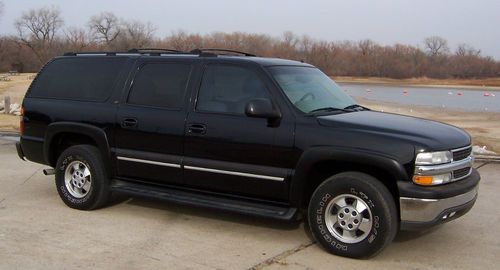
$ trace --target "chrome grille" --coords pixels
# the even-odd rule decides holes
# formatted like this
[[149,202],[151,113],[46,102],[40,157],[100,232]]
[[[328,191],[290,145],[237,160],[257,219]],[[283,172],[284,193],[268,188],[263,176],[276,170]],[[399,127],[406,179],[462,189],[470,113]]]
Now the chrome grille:
[[472,152],[472,148],[473,147],[469,146],[465,148],[455,149],[457,150],[452,150],[453,157],[453,161],[457,161],[462,160],[470,156]]
[[464,168],[456,170],[453,171],[453,180],[457,180],[469,175],[471,171],[471,167],[467,167],[465,168]]

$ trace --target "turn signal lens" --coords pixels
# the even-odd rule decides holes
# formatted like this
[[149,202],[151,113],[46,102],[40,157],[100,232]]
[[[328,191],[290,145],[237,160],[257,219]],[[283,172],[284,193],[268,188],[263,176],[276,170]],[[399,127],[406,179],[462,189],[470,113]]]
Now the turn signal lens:
[[413,177],[413,182],[420,185],[432,185],[433,179],[433,177],[431,176],[421,176],[417,175]]
[[424,186],[435,185],[444,184],[450,182],[451,180],[451,173],[446,173],[448,174],[432,175],[433,176],[425,175],[417,175],[413,176],[413,182],[420,185],[426,185]]

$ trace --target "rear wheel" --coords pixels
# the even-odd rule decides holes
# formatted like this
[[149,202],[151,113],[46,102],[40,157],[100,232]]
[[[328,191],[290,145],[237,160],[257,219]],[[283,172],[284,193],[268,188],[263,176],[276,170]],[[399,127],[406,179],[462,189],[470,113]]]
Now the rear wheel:
[[374,256],[393,240],[398,229],[397,212],[393,197],[386,187],[375,178],[367,174],[356,172],[346,172],[332,176],[324,182],[316,189],[311,198],[308,211],[308,219],[313,236],[321,246],[331,253],[342,256],[357,258]]
[[109,180],[103,164],[102,158],[99,151],[95,146],[89,145],[77,145],[68,148],[60,155],[57,162],[55,180],[58,193],[65,204],[72,208],[83,210],[90,210],[104,206],[110,197],[109,184]]

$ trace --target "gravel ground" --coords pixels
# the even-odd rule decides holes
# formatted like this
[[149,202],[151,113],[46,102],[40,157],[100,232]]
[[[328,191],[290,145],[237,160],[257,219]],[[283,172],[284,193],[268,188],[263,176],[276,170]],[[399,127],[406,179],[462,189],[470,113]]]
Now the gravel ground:
[[55,189],[52,176],[43,176],[42,165],[21,161],[17,156],[14,145],[15,137],[8,138],[0,137],[0,168],[2,188],[0,188],[0,269],[212,269],[444,269],[496,269],[500,262],[500,219],[495,210],[500,203],[500,183],[498,179],[500,164],[477,163],[482,179],[479,198],[474,208],[464,217],[423,233],[399,233],[394,242],[376,257],[369,260],[353,260],[330,255],[313,243],[304,223],[284,223],[176,205],[144,199],[119,198],[110,207],[90,212],[73,210],[65,206],[59,198]]

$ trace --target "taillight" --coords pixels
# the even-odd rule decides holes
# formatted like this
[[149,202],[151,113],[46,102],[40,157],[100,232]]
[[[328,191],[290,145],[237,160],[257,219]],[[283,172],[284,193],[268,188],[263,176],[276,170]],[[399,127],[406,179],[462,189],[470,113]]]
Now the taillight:
[[20,114],[20,128],[19,132],[20,130],[20,132],[21,137],[24,133],[24,128],[25,130],[24,123],[24,107],[21,107]]

